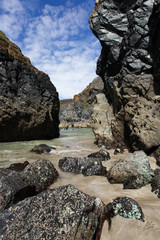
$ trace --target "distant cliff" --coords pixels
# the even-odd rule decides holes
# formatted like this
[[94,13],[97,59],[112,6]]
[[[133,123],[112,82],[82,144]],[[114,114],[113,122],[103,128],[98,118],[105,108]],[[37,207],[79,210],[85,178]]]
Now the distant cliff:
[[99,77],[97,77],[80,93],[74,96],[74,99],[70,99],[62,100],[60,102],[60,121],[63,122],[61,121],[75,122],[85,120],[91,120],[92,118],[94,104],[96,103],[96,96],[97,94],[102,92],[104,87],[104,85],[102,79]]
[[59,120],[58,116],[59,110],[59,103],[58,94],[55,87],[51,82],[47,74],[44,73],[32,66],[30,60],[22,54],[20,48],[13,43],[6,37],[4,33],[0,31],[0,141],[15,141],[20,140],[43,139],[50,139],[59,136],[59,127],[58,129]]
[[98,0],[92,13],[89,20],[91,28],[96,37],[100,40],[102,47],[102,51],[97,63],[97,74],[103,78],[105,93],[107,99],[113,110],[114,115],[111,122],[111,129],[114,140],[124,141],[132,150],[142,149],[148,152],[153,152],[160,144],[160,70],[159,59],[160,61],[160,5],[159,1],[145,0],[126,0],[122,1],[114,0]]

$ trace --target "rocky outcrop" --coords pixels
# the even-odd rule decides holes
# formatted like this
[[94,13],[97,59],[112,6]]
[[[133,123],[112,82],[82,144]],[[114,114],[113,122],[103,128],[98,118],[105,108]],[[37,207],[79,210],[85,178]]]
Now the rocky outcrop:
[[101,92],[103,91],[104,85],[102,79],[99,77],[97,77],[80,93],[74,96],[74,99],[70,99],[62,100],[60,102],[60,119],[61,125],[60,123],[60,128],[67,127],[90,127],[91,122],[90,122],[93,111],[94,104],[96,103],[96,95]]
[[97,143],[99,146],[104,145],[108,145],[114,141],[113,134],[112,136],[111,123],[112,119],[114,118],[113,111],[112,107],[109,104],[104,94],[102,93],[100,93],[96,95],[96,102],[94,106],[93,111],[92,117],[93,121],[92,125],[91,125],[96,138]]
[[21,164],[17,165],[13,166],[13,164],[10,168],[6,169],[0,168],[0,210],[7,208],[16,203],[28,197],[36,195],[40,192],[47,188],[49,186],[57,179],[58,175],[58,173],[51,162],[47,160],[42,159],[35,162],[29,164],[25,164],[21,165],[21,171],[19,167],[20,165]]
[[105,95],[108,101],[112,106],[115,118],[111,122],[112,133],[115,140],[120,140],[125,141],[128,146],[133,150],[141,149],[150,152],[160,145],[160,131],[159,133],[160,123],[159,115],[160,109],[160,70],[159,63],[160,57],[159,26],[160,20],[159,16],[160,8],[160,1],[144,0],[121,1],[115,0],[98,0],[90,17],[90,26],[93,32],[100,41],[102,46],[102,51],[97,63],[97,74],[101,76],[104,82]]
[[59,136],[59,130],[58,126],[59,122],[58,116],[59,106],[58,94],[55,87],[51,82],[47,74],[37,70],[34,66],[32,66],[29,59],[22,54],[20,49],[5,36],[4,33],[0,32],[0,102],[0,141],[15,141],[20,140],[43,139],[50,139]]
[[106,176],[107,174],[106,168],[102,165],[101,161],[105,160],[102,158],[98,158],[100,159],[88,157],[80,158],[65,157],[59,160],[59,166],[62,171],[66,172],[70,172],[78,174],[82,174],[85,176],[99,175],[100,176]]
[[68,239],[73,240],[77,239],[90,240],[100,239],[103,224],[105,217],[106,207],[99,198],[92,197],[82,192],[71,185],[67,185],[56,189],[48,190],[34,197],[25,199],[25,200],[4,211],[0,215],[0,239],[7,240],[16,239],[14,240],[25,239],[30,239],[34,240],[45,239],[65,240]]
[[141,187],[151,183],[154,175],[154,171],[151,169],[147,155],[142,151],[138,151],[136,152],[135,152],[129,157],[125,159],[120,159],[115,162],[113,166],[109,169],[107,177],[110,183],[122,183],[125,189],[136,189],[141,188]]
[[97,94],[102,92],[104,87],[104,85],[102,79],[99,77],[97,77],[80,93],[74,96],[74,118],[81,119],[91,119],[91,116],[93,112],[93,107],[96,102],[96,96]]

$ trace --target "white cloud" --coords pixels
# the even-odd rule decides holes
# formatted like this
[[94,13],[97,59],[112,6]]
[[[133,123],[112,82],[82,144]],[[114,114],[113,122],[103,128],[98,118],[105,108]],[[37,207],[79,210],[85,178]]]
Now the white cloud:
[[[72,6],[73,2],[70,0],[65,3],[70,7],[63,6],[51,6],[47,3],[41,11],[41,14],[36,16],[27,12],[24,12],[25,6],[21,4],[21,1],[24,5],[25,1],[13,0],[0,0],[3,1],[3,6],[4,15],[0,16],[0,23],[2,19],[4,24],[4,29],[2,29],[5,33],[9,32],[8,36],[15,40],[21,33],[25,36],[20,45],[23,53],[31,59],[32,64],[36,66],[39,69],[47,73],[50,77],[58,91],[61,98],[71,98],[76,94],[83,90],[96,76],[95,72],[96,66],[96,61],[100,52],[100,44],[89,30],[88,23],[88,14],[87,9],[93,0],[88,0],[82,5]],[[19,11],[16,6],[15,2],[19,7]],[[11,1],[11,5],[7,4]]]

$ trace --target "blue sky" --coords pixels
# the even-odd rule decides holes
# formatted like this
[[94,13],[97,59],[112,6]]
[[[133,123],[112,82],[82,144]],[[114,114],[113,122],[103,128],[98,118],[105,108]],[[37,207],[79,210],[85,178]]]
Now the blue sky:
[[71,98],[76,94],[82,91],[96,76],[95,72],[96,68],[96,63],[101,49],[100,44],[89,28],[88,22],[89,16],[95,4],[95,0],[32,0],[0,0],[0,28],[7,36],[12,41],[16,43],[21,49],[23,54],[31,59],[32,64],[49,75],[51,80],[57,89],[60,99]]

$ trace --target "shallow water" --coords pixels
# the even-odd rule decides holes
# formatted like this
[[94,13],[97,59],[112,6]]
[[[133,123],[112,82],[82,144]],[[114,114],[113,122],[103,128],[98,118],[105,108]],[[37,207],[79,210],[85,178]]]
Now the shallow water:
[[[108,223],[106,221],[104,225],[101,240],[160,240],[160,201],[155,194],[151,192],[151,188],[149,185],[137,190],[124,190],[122,184],[110,184],[105,177],[97,176],[91,176],[85,177],[81,174],[75,174],[62,172],[58,167],[58,160],[63,157],[67,156],[78,157],[86,156],[91,153],[97,151],[98,147],[94,143],[94,136],[91,129],[70,129],[66,130],[62,130],[60,138],[47,141],[34,141],[22,142],[4,143],[0,143],[0,166],[8,166],[14,162],[22,162],[26,160],[31,162],[41,158],[47,158],[52,162],[59,172],[59,179],[50,187],[53,188],[68,184],[72,184],[84,192],[91,195],[99,197],[105,204],[120,196],[127,196],[135,199],[141,206],[145,216],[145,222],[141,222],[137,220],[125,219],[117,215],[112,221],[111,231],[108,231]],[[32,148],[40,143],[44,143],[57,148],[49,154],[39,155],[29,152]],[[109,169],[117,159],[124,158],[131,154],[126,151],[124,154],[114,155],[112,150],[110,150],[111,160],[102,163]],[[154,158],[149,158],[151,166],[153,169],[157,168]]]

